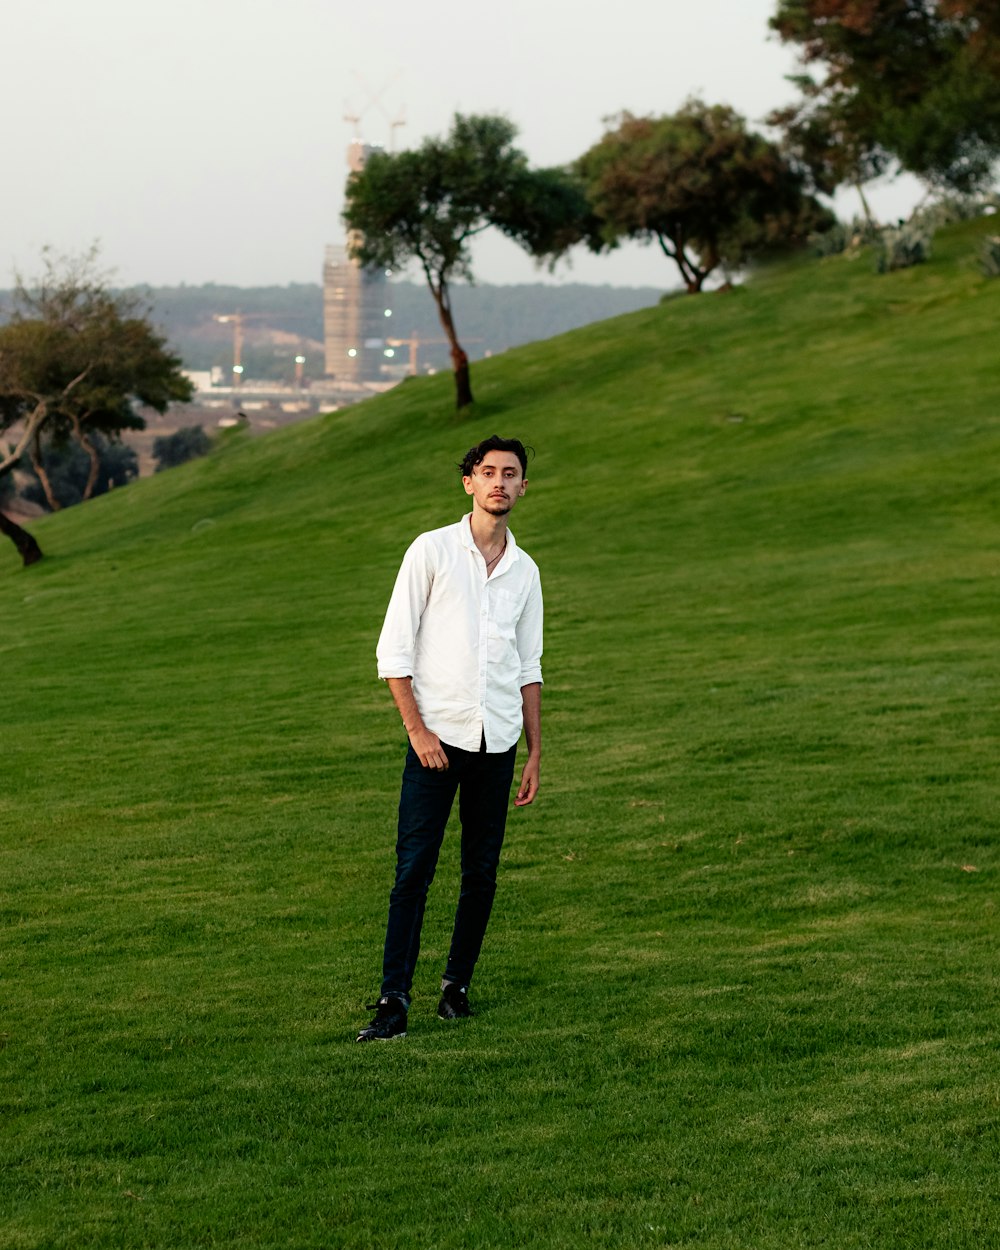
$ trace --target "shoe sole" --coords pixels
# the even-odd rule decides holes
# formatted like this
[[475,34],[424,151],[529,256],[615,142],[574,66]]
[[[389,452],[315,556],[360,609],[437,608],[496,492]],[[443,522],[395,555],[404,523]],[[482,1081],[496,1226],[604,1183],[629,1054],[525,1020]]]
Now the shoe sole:
[[406,1031],[388,1037],[366,1036],[360,1035],[355,1039],[355,1043],[375,1041],[386,1042],[400,1040],[406,1037]]

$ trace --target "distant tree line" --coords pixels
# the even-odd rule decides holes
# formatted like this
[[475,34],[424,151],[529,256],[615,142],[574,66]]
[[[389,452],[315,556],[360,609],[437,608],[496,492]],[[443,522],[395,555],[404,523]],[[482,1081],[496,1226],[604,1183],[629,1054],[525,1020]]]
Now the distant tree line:
[[[323,342],[323,292],[320,283],[243,288],[209,285],[141,288],[139,293],[150,307],[150,319],[163,332],[189,369],[206,371],[217,365],[227,371],[232,363],[232,333],[213,322],[213,316],[230,308],[258,315],[244,334],[243,359],[248,377],[277,379],[294,376],[289,366],[298,350],[306,352],[306,377],[322,376],[323,361],[310,353],[308,341]],[[470,356],[494,353],[655,304],[662,295],[663,287],[615,287],[566,282],[554,285],[539,282],[513,285],[476,284],[457,287],[453,294],[455,314],[470,337]],[[392,308],[389,337],[408,338],[414,330],[422,342],[419,357],[421,365],[446,366],[449,357],[433,304],[427,298],[426,288],[408,280],[393,280],[386,287],[387,305]],[[255,331],[263,327],[301,336],[296,346],[273,345]]]

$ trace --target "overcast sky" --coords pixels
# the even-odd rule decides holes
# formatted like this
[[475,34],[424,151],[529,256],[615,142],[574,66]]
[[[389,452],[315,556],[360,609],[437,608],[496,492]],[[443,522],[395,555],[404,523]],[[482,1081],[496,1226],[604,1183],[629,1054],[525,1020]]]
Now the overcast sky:
[[[31,276],[43,244],[74,253],[99,239],[104,260],[122,284],[232,283],[246,286],[320,281],[324,244],[340,242],[346,148],[356,128],[344,116],[359,115],[363,138],[389,146],[391,120],[405,116],[405,125],[394,130],[398,147],[447,131],[453,112],[503,112],[520,128],[520,144],[537,165],[568,162],[601,137],[603,118],[627,108],[635,113],[672,112],[691,94],[730,104],[755,121],[795,94],[783,77],[794,70],[794,55],[768,36],[767,21],[777,0],[614,0],[597,5],[553,0],[507,0],[494,6],[436,0],[170,0],[28,0],[10,5],[4,20],[5,63],[0,83],[7,185],[0,196],[0,286],[7,286],[14,266]],[[672,285],[675,280],[659,251],[632,245],[610,258],[579,254],[554,279],[623,285]],[[476,255],[476,277],[487,283],[539,280],[531,259],[503,240],[483,238]],[[901,211],[913,192],[897,185],[874,197],[886,212]]]

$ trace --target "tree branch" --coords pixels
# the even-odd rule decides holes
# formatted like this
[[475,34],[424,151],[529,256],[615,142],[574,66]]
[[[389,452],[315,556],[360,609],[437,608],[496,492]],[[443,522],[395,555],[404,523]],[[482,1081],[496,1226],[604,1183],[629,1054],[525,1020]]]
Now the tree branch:
[[[0,476],[11,469],[21,458],[48,417],[51,405],[49,399],[25,388],[14,388],[14,392],[34,401],[36,406],[31,415],[27,418],[24,430],[19,441],[14,448],[0,463]],[[89,364],[64,387],[57,398],[56,405],[67,398],[73,389],[83,382],[93,368],[93,364]]]
[[48,416],[48,405],[44,399],[39,399],[34,411],[26,421],[25,426],[19,441],[15,445],[14,449],[0,462],[0,475],[10,471],[20,460],[34,437]]
[[31,444],[30,453],[31,462],[36,475],[41,485],[47,502],[53,512],[61,509],[61,505],[54,495],[41,453],[40,437],[41,431],[39,427]]

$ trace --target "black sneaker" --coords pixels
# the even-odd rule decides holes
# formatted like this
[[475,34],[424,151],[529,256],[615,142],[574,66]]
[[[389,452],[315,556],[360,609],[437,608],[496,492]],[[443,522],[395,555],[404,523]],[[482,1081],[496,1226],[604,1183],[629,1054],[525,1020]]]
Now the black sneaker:
[[389,1040],[406,1037],[407,1021],[407,1009],[402,1000],[394,996],[386,996],[379,999],[377,1003],[368,1005],[368,1010],[375,1010],[376,1014],[370,1025],[362,1029],[356,1038],[356,1042],[364,1042],[378,1040]]
[[472,1013],[468,999],[468,987],[453,982],[449,982],[444,985],[441,998],[438,1007],[438,1015],[440,1019],[448,1020],[472,1017]]

